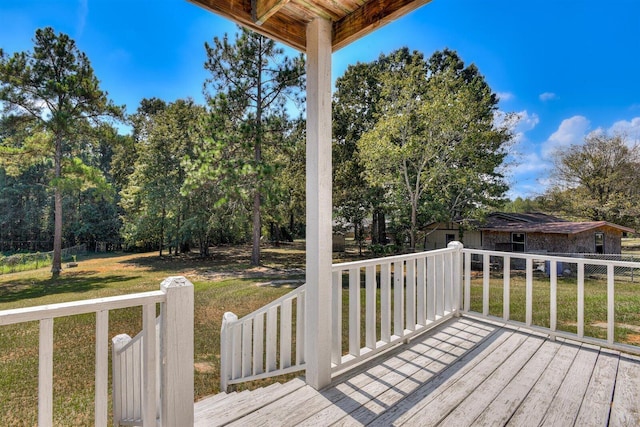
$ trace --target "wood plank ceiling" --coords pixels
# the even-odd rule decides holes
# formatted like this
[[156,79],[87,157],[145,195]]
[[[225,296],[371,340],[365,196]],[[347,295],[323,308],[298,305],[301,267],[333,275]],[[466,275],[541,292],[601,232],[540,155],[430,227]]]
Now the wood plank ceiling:
[[431,1],[432,0],[188,0],[193,3],[271,38],[279,41],[301,51],[306,53],[306,25],[315,18],[331,20],[333,29],[332,48],[335,51],[360,38],[380,27],[406,14]]

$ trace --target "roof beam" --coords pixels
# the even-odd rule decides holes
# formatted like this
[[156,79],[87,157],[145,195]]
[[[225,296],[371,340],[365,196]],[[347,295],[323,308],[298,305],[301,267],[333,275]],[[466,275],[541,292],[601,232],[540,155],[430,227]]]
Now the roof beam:
[[430,2],[432,0],[372,0],[342,19],[333,24],[333,50],[335,51],[362,37],[378,28],[395,20]]
[[226,1],[206,0],[187,0],[212,12],[231,20],[240,25],[253,30],[261,34],[283,43],[303,52],[306,52],[306,25],[302,22],[280,19],[279,15],[273,16],[260,26],[253,21],[250,6],[245,9],[243,0],[230,0]]
[[260,26],[266,22],[272,15],[276,13],[290,1],[288,0],[251,0],[252,10],[252,17],[256,25]]

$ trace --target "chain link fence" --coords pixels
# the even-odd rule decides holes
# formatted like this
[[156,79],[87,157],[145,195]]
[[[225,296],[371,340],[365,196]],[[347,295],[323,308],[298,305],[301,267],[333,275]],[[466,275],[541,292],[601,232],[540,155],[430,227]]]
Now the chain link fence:
[[[6,274],[35,269],[46,266],[51,265],[53,255],[53,251],[47,252],[25,253],[19,253],[6,256],[0,255],[0,274]],[[68,248],[63,249],[61,253],[63,262],[73,260],[74,256],[87,254],[85,243]]]
[[[590,260],[620,261],[634,263],[640,263],[640,256],[620,254],[595,254],[573,253],[541,253],[541,259],[533,259],[533,265],[534,273],[540,276],[550,276],[550,261],[542,257],[553,256],[568,258],[574,258],[576,262],[557,261],[557,276],[569,278],[577,276],[579,261],[583,263],[585,279],[600,280],[606,282],[607,274],[607,266],[589,263]],[[633,266],[614,266],[615,281],[640,282],[640,269]],[[510,257],[510,268],[513,273],[524,272],[526,265],[525,259],[518,257],[518,253],[504,253]],[[490,263],[491,275],[496,277],[502,274],[504,260],[503,256],[490,256]],[[472,257],[472,270],[482,271],[482,256],[475,253]]]

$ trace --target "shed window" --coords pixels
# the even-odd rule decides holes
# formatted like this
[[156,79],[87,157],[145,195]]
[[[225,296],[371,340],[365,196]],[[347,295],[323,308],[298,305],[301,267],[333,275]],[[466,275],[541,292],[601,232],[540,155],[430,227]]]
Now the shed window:
[[511,235],[512,251],[515,252],[525,252],[526,234],[524,233],[512,233]]
[[604,254],[604,247],[605,243],[604,234],[603,232],[596,232],[595,235],[595,253],[598,254]]
[[452,242],[456,240],[455,234],[447,234],[445,235],[446,245],[447,245]]

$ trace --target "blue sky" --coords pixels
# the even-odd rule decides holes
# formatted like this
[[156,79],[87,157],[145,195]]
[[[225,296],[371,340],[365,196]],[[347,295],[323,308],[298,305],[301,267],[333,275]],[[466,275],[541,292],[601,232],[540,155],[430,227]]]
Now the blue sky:
[[[426,56],[445,47],[456,50],[466,63],[475,63],[500,98],[500,111],[518,113],[517,143],[513,148],[509,170],[512,196],[533,196],[544,191],[552,164],[554,150],[581,142],[589,132],[601,130],[625,132],[630,141],[640,140],[640,0],[538,0],[534,2],[507,0],[434,0],[422,8],[335,53],[333,57],[333,77],[341,76],[349,64],[372,61],[380,55],[404,46],[422,51]],[[0,45],[6,53],[30,49],[36,28],[50,26],[71,36],[89,57],[102,86],[116,104],[126,104],[128,112],[134,112],[141,98],[154,96],[170,101],[189,96],[202,103],[202,85],[207,75],[203,67],[205,57],[204,42],[237,30],[233,24],[183,0],[0,0]]]

